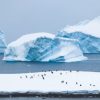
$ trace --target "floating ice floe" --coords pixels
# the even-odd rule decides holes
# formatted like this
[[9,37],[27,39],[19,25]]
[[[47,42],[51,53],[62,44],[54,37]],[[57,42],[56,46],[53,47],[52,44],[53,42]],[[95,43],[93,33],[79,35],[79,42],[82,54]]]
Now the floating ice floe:
[[68,93],[75,94],[100,94],[100,73],[98,72],[92,72],[74,71],[48,71],[46,72],[29,73],[17,74],[0,74],[0,91],[1,95],[3,93],[29,93],[27,92],[36,93],[65,93],[67,95]]

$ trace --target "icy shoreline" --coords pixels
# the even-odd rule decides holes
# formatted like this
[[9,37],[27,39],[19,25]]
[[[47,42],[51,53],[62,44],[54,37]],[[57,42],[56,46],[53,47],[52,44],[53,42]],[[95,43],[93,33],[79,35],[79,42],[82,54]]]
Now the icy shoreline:
[[13,96],[43,96],[47,97],[51,96],[56,97],[58,96],[63,97],[72,97],[70,96],[78,97],[91,96],[96,97],[100,97],[100,73],[98,72],[91,72],[73,71],[47,71],[43,72],[33,73],[13,74],[0,74],[0,97]]

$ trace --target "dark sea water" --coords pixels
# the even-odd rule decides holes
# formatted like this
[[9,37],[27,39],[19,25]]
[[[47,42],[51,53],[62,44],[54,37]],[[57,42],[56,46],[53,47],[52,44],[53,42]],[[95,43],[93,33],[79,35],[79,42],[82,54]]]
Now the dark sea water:
[[[77,62],[69,63],[53,63],[55,62],[50,63],[44,62],[46,63],[36,62],[6,62],[2,60],[1,60],[3,56],[1,54],[0,57],[0,74],[3,73],[21,73],[36,72],[42,71],[55,70],[72,70],[87,71],[91,71],[100,72],[100,54],[85,54],[89,59],[86,61]],[[0,98],[0,100],[100,100],[100,98],[46,98],[30,97],[18,97],[16,98]]]
[[100,72],[100,54],[85,54],[89,59],[86,61],[77,62],[69,63],[57,63],[51,62],[53,63],[41,62],[43,63],[39,62],[6,62],[2,60],[1,60],[3,56],[0,56],[0,73],[23,73],[32,72],[36,72],[44,70],[73,70],[88,71],[93,71]]
[[0,98],[0,100],[100,100],[100,98],[36,98],[24,97],[26,98],[22,97],[17,97],[19,98]]
[[100,100],[100,98],[38,98],[26,97],[17,97],[15,98],[0,98],[0,100]]

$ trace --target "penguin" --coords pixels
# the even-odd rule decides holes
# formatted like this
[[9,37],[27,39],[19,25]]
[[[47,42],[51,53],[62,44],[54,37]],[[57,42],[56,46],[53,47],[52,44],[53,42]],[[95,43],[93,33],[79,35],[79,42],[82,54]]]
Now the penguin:
[[25,76],[27,78],[28,78],[26,74]]
[[29,78],[32,79],[34,77],[32,76]]
[[82,86],[81,83],[80,86]]
[[53,74],[53,71],[50,72]]
[[78,82],[75,83],[78,84]]
[[59,74],[62,75],[62,73]]
[[61,83],[64,83],[64,81],[61,81]]
[[20,79],[22,79],[22,76],[20,76]]
[[41,75],[43,80],[44,80],[44,76],[42,75]]

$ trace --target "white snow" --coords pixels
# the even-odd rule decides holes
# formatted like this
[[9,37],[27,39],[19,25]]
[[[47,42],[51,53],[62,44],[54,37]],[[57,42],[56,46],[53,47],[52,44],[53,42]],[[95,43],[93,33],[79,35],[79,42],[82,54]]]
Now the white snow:
[[[34,40],[34,42],[37,38],[41,37],[45,37],[52,38],[52,40],[55,36],[55,35],[51,33],[41,32],[39,33],[33,33],[24,35],[20,38],[15,41],[10,43],[8,46],[16,46],[23,45],[21,44],[26,43]],[[17,45],[15,45],[15,44],[16,44]]]
[[7,49],[5,51],[6,54],[10,54],[9,53],[11,54],[12,52],[16,55],[18,56],[11,56],[14,54],[10,55],[9,56],[9,57],[4,56],[4,60],[7,60],[7,58],[10,62],[10,60],[13,61],[11,60],[23,61],[27,61],[25,58],[27,53],[29,49],[29,46],[30,48],[33,43],[34,42],[35,42],[37,38],[45,37],[53,39],[54,37],[55,39],[55,35],[51,33],[41,32],[39,33],[33,33],[24,35],[15,41],[10,43],[9,45],[8,43]]
[[98,37],[100,38],[100,16],[98,17],[97,17],[92,20],[87,20],[75,25],[69,26],[69,25],[65,27],[62,31],[66,31],[67,33],[76,32],[82,32],[93,36]]
[[[77,91],[75,92],[85,91],[94,92],[95,90],[100,91],[100,73],[98,72],[91,72],[75,71],[71,71],[73,72],[67,71],[51,71],[54,73],[50,73],[52,72],[50,71],[46,72],[42,72],[32,73],[14,74],[0,74],[0,92],[30,92],[28,91],[33,92],[45,92],[43,93],[48,92],[72,92]],[[43,74],[44,80],[42,77]]]

